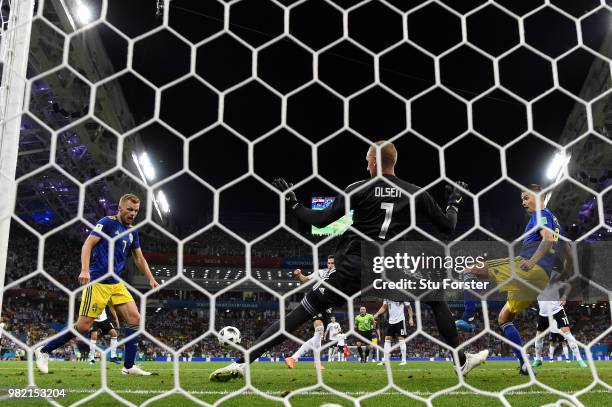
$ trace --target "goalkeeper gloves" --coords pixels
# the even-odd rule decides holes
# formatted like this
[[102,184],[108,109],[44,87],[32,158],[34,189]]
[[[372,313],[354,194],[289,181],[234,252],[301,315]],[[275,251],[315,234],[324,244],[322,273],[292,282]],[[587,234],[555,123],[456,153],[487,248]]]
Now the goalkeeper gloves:
[[294,185],[292,183],[288,183],[282,178],[277,178],[272,181],[273,185],[282,192],[285,192],[284,196],[285,202],[291,206],[291,209],[295,209],[295,207],[299,204],[297,200],[296,195],[292,190],[288,190]]
[[[446,186],[447,204],[447,208],[452,207],[457,211],[460,206],[464,199],[463,192],[458,188],[454,186],[448,185]],[[459,180],[456,184],[468,191],[468,184]]]

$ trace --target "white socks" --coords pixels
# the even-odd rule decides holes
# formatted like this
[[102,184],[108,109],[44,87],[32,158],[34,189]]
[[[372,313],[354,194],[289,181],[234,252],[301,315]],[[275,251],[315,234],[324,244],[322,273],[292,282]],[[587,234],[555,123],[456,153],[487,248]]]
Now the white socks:
[[535,347],[535,358],[536,360],[540,360],[543,358],[541,357],[544,343],[544,335],[538,335],[536,336]]
[[94,340],[90,340],[89,349],[90,347],[89,355],[89,359],[91,360],[95,360],[95,351],[96,343],[98,343]]
[[[384,357],[383,361],[390,360],[391,352],[391,341],[389,340],[385,340],[384,345]],[[406,342],[402,340],[402,341],[399,342],[399,345],[401,353],[401,361],[405,363],[406,359],[407,351]]]
[[385,361],[390,360],[391,348],[391,341],[387,340],[385,340],[384,345],[384,354],[383,361]]
[[297,361],[305,352],[309,350],[313,350],[314,358],[315,356],[315,361],[320,362],[320,354],[318,357],[314,349],[321,347],[321,339],[323,332],[323,326],[318,326],[320,327],[315,328],[314,336],[309,340],[303,343],[298,350],[291,356]]
[[[568,332],[569,333],[562,333],[562,334],[566,339],[569,345],[576,360],[581,361],[583,360],[581,355],[580,350],[574,337],[572,333]],[[564,347],[564,352],[566,352],[568,347]],[[568,355],[566,357],[569,359]]]
[[567,345],[563,344],[563,352],[566,360],[569,360],[569,350]]
[[549,347],[549,359],[552,360],[554,359],[554,354],[556,347],[556,346],[551,344]]
[[117,343],[117,338],[115,337],[111,337],[110,341],[111,351],[111,358],[115,358],[117,355],[116,349]]

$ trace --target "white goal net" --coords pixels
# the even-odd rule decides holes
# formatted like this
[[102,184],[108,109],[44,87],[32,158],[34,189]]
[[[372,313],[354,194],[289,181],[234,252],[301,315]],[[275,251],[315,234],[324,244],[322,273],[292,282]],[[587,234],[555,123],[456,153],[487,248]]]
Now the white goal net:
[[[17,406],[17,398],[36,395],[55,405],[218,405],[371,405],[383,403],[390,405],[605,405],[612,395],[612,336],[609,259],[612,234],[612,2],[605,0],[574,1],[446,0],[6,0],[0,2],[2,80],[0,84],[0,401]],[[283,321],[318,280],[299,281],[293,272],[319,273],[345,229],[371,241],[351,225],[352,210],[331,225],[315,228],[298,221],[271,180],[285,176],[302,205],[321,210],[342,195],[349,203],[362,189],[344,191],[345,186],[368,177],[365,157],[372,145],[379,163],[384,160],[378,140],[392,141],[398,150],[397,176],[423,188],[411,196],[406,228],[391,241],[434,242],[446,255],[472,253],[470,242],[512,258],[543,217],[528,229],[520,194],[535,184],[564,231],[552,229],[555,240],[572,241],[574,277],[565,307],[586,368],[576,366],[574,353],[546,356],[555,367],[531,368],[538,312],[526,306],[513,320],[523,339],[521,354],[529,365],[524,376],[517,375],[512,342],[500,331],[497,320],[505,301],[504,284],[478,296],[476,331],[459,334],[460,348],[449,347],[439,334],[433,312],[418,295],[413,297],[414,324],[405,331],[408,365],[397,366],[398,342],[385,355],[383,327],[374,338],[361,336],[354,322],[361,305],[374,314],[384,299],[367,289],[350,296],[323,282],[323,287],[348,301],[332,312],[347,336],[345,349],[330,341],[304,354],[308,361],[291,372],[281,363],[313,335],[310,321],[291,334]],[[151,272],[160,287],[152,289],[134,261],[128,260],[121,276],[141,312],[137,362],[158,375],[147,378],[121,376],[110,357],[128,342],[120,325],[117,347],[102,336],[92,353],[89,339],[75,330],[81,296],[90,285],[79,285],[82,244],[102,217],[115,215],[119,198],[127,192],[138,195],[143,203],[134,225]],[[461,181],[469,183],[453,234],[442,234],[414,209],[424,190],[445,209],[445,186]],[[208,374],[241,356],[247,357],[256,338],[276,320],[285,339],[244,369],[244,377],[225,383],[209,382]],[[77,336],[52,354],[49,376],[36,371],[35,348],[70,331]],[[491,354],[485,370],[464,377],[456,364],[460,351],[473,352],[486,348]],[[463,310],[463,290],[449,290],[444,299],[458,320]],[[219,330],[234,325],[242,334],[241,343],[221,346]],[[372,345],[372,359],[384,365],[359,365],[356,342]],[[101,237],[109,246],[109,260],[115,255],[130,233]],[[399,189],[379,169],[373,177]],[[540,293],[545,287],[527,281],[527,291]],[[327,368],[301,371],[321,359]],[[521,278],[520,270],[510,267],[511,282]],[[560,359],[574,364],[559,368]]]

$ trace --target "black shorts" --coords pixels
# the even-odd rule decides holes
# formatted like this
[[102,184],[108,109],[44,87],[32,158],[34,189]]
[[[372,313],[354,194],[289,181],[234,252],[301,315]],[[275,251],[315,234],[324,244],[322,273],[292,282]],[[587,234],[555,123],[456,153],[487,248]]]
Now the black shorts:
[[[569,327],[569,321],[566,314],[563,308],[553,315],[553,319],[557,322],[557,328],[560,329],[564,327]],[[549,319],[547,316],[543,316],[539,315],[537,329],[540,333],[544,331],[549,327]]]
[[385,331],[385,336],[388,336],[393,338],[400,337],[407,337],[407,329],[405,320],[400,322],[392,324],[388,324]]
[[301,303],[310,314],[314,316],[322,313],[329,309],[345,304],[346,300],[339,292],[349,297],[358,292],[361,288],[361,281],[358,268],[354,276],[344,275],[334,271],[331,272],[328,278],[324,280],[326,285],[334,288],[334,290],[328,288],[320,282],[316,283],[312,290],[306,294]]
[[115,329],[114,325],[113,324],[110,320],[111,319],[107,319],[105,320],[100,322],[94,321],[91,331],[92,332],[97,331],[101,331],[103,336],[104,335],[108,335],[111,330]]
[[550,342],[561,343],[566,341],[565,337],[564,336],[560,334],[555,332],[551,332],[549,336],[549,338]]
[[[372,341],[372,334],[373,330],[368,330],[364,331],[358,330],[356,328],[355,332],[362,337],[368,340],[368,341]],[[355,343],[359,342],[364,343],[364,342],[361,338],[357,337],[355,337]]]
[[330,310],[325,310],[325,311],[317,313],[317,314],[312,316],[311,320],[314,322],[318,320],[321,320],[324,324],[324,329],[326,329],[330,318]]

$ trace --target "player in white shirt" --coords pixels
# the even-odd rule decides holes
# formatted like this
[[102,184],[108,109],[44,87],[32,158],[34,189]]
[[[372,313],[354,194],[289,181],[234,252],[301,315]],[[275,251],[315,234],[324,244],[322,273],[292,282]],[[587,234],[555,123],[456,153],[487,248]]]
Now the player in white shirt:
[[405,339],[407,336],[407,330],[405,314],[405,310],[407,310],[409,318],[408,323],[411,327],[414,326],[413,311],[409,302],[386,300],[384,300],[380,309],[374,314],[374,318],[376,319],[388,310],[389,312],[389,318],[385,333],[384,354],[385,356],[383,361],[378,364],[383,365],[386,358],[390,360],[391,346],[391,342],[395,336],[400,344],[401,356],[401,361],[400,365],[406,365],[406,344]]
[[342,329],[340,325],[336,320],[335,316],[331,316],[328,324],[324,334],[323,340],[329,340],[330,342],[334,342],[328,349],[328,361],[333,361],[336,352],[342,353],[342,348],[339,348],[338,341],[338,335],[341,333]]
[[344,354],[344,349],[346,345],[346,334],[344,333],[340,333],[336,335],[337,341],[337,346],[338,350],[337,357],[338,361],[346,361],[345,352]]
[[[325,325],[329,319],[330,308],[323,313],[319,313],[312,318],[314,330],[314,334],[312,338],[302,344],[298,350],[291,357],[285,358],[285,363],[289,369],[294,368],[300,357],[307,351],[312,350],[315,361],[315,368],[324,369],[320,361],[320,355],[314,350],[321,347],[321,341],[325,329]],[[335,272],[335,263],[333,255],[329,255],[327,259],[327,269],[321,269],[316,273],[312,273],[308,275],[303,275],[300,269],[294,270],[294,276],[298,278],[301,284],[306,284],[309,280],[317,279],[318,281],[312,289],[316,289],[324,281],[328,279],[331,274]],[[322,286],[319,290],[325,290]]]
[[[569,284],[561,280],[561,276],[554,271],[551,275],[548,286],[538,295],[539,315],[535,347],[535,357],[532,366],[537,367],[542,365],[542,353],[544,338],[543,332],[550,327],[551,336],[555,334],[562,336],[568,343],[578,363],[582,367],[587,367],[581,356],[580,351],[575,339],[570,331],[569,321],[563,306],[571,289]],[[554,347],[552,350],[551,361],[554,354]],[[562,289],[564,294],[559,295]],[[552,319],[552,324],[548,322]]]
[[120,364],[120,360],[118,359],[116,354],[117,338],[117,329],[119,325],[117,314],[112,307],[108,307],[115,323],[115,324],[109,319],[105,308],[97,319],[95,319],[90,332],[90,339],[89,364],[95,364],[95,349],[98,338],[98,332],[101,331],[103,336],[110,335],[111,357],[111,361],[114,363]]

